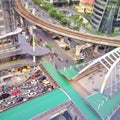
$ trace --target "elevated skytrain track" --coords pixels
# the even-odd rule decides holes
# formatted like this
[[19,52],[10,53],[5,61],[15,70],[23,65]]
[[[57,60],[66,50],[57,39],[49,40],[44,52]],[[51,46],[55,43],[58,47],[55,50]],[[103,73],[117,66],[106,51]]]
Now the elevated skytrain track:
[[19,14],[24,18],[31,22],[37,26],[52,32],[56,33],[60,35],[65,36],[76,39],[82,41],[98,44],[106,45],[111,46],[120,46],[120,39],[116,38],[102,37],[94,35],[87,34],[83,33],[81,33],[77,31],[72,30],[65,27],[60,26],[56,25],[53,24],[43,20],[43,19],[38,18],[40,17],[35,16],[31,13],[25,9],[24,5],[22,4],[21,0],[14,0],[15,8],[15,9],[17,12]]

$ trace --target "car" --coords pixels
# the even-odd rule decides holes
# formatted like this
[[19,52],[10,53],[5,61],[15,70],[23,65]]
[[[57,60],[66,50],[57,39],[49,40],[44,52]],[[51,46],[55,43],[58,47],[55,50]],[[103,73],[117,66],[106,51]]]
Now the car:
[[80,60],[84,60],[85,57],[82,55],[81,57],[80,55]]
[[57,57],[58,57],[58,54],[56,53],[53,54]]
[[42,83],[44,83],[46,85],[50,83],[48,80],[43,80]]
[[43,76],[38,79],[39,80],[45,80],[46,78],[46,76]]
[[31,82],[31,84],[34,84],[36,81],[34,78]]
[[33,79],[35,77],[37,77],[41,74],[39,74],[35,72],[33,75]]
[[25,95],[30,93],[30,90],[28,90],[26,91],[21,95]]
[[32,86],[28,84],[24,84],[20,87],[23,89],[30,89],[31,87]]
[[48,88],[48,91],[51,91],[52,89],[53,88]]
[[42,72],[43,71],[37,70],[36,73],[40,75]]
[[8,102],[7,103],[8,106],[15,104],[15,101],[10,101]]
[[38,90],[40,88],[36,86],[36,87],[33,88],[34,91]]
[[49,85],[48,87],[52,89],[54,89],[53,85]]
[[63,62],[63,58],[59,57],[58,60],[62,62]]
[[28,94],[28,97],[34,97],[36,94],[36,92],[32,92]]
[[44,42],[44,39],[43,38],[39,38],[39,42]]
[[25,98],[23,100],[24,102],[28,100],[29,99]]
[[3,91],[0,91],[0,95],[4,94],[3,93]]
[[10,97],[12,99],[16,97],[17,96],[13,95]]
[[20,102],[23,101],[24,97],[18,97],[16,100],[16,102]]
[[5,101],[2,100],[0,100],[0,104],[1,104]]
[[11,95],[9,93],[5,93],[1,95],[0,96],[0,100],[4,99],[9,97]]
[[36,73],[34,73],[33,76],[36,77],[39,75]]
[[38,94],[43,92],[43,89],[38,89],[37,91],[37,95]]

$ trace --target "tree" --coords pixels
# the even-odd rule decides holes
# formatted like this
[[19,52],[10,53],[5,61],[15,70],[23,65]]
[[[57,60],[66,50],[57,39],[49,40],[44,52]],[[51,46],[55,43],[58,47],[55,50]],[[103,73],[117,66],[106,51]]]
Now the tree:
[[[30,40],[30,44],[32,47],[33,43],[33,36]],[[37,39],[35,37],[34,39],[35,45],[39,44],[38,43]]]
[[49,9],[48,13],[53,17],[55,17],[55,14],[57,14],[56,11],[56,9],[52,8],[50,9]]
[[81,18],[77,20],[77,22],[79,26],[83,23],[83,19]]
[[74,25],[73,30],[79,30],[79,26],[75,26]]
[[43,0],[33,0],[33,1],[36,5],[40,5],[42,1]]
[[49,44],[44,45],[47,47],[45,48],[51,49],[53,47]]
[[74,20],[78,20],[79,18],[79,16],[77,15],[75,15],[70,17]]
[[47,10],[47,11],[52,8],[53,8],[53,5],[49,3],[45,2],[42,4],[43,6],[42,5],[43,9]]
[[62,24],[66,25],[67,23],[67,19],[64,17],[63,16],[60,20]]

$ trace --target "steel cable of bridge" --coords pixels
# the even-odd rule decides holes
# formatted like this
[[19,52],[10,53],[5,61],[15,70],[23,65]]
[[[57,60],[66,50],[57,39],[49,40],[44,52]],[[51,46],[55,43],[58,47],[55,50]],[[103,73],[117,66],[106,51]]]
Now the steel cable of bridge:
[[16,11],[24,18],[28,20],[36,25],[45,29],[52,32],[65,36],[73,38],[79,40],[87,42],[95,43],[96,44],[100,44],[112,46],[120,46],[120,40],[116,38],[113,39],[113,38],[102,37],[93,35],[84,34],[77,31],[72,30],[65,27],[60,26],[56,25],[53,24],[43,20],[33,15],[31,14],[33,13],[31,13],[26,10],[21,2],[21,0],[14,0],[15,8]]

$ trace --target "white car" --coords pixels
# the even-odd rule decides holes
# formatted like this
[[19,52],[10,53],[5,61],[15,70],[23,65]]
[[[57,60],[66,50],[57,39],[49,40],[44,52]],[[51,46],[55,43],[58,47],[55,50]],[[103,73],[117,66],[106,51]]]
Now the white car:
[[63,58],[59,57],[58,59],[62,62],[63,62]]
[[34,97],[36,94],[36,92],[32,92],[28,94],[28,97]]

